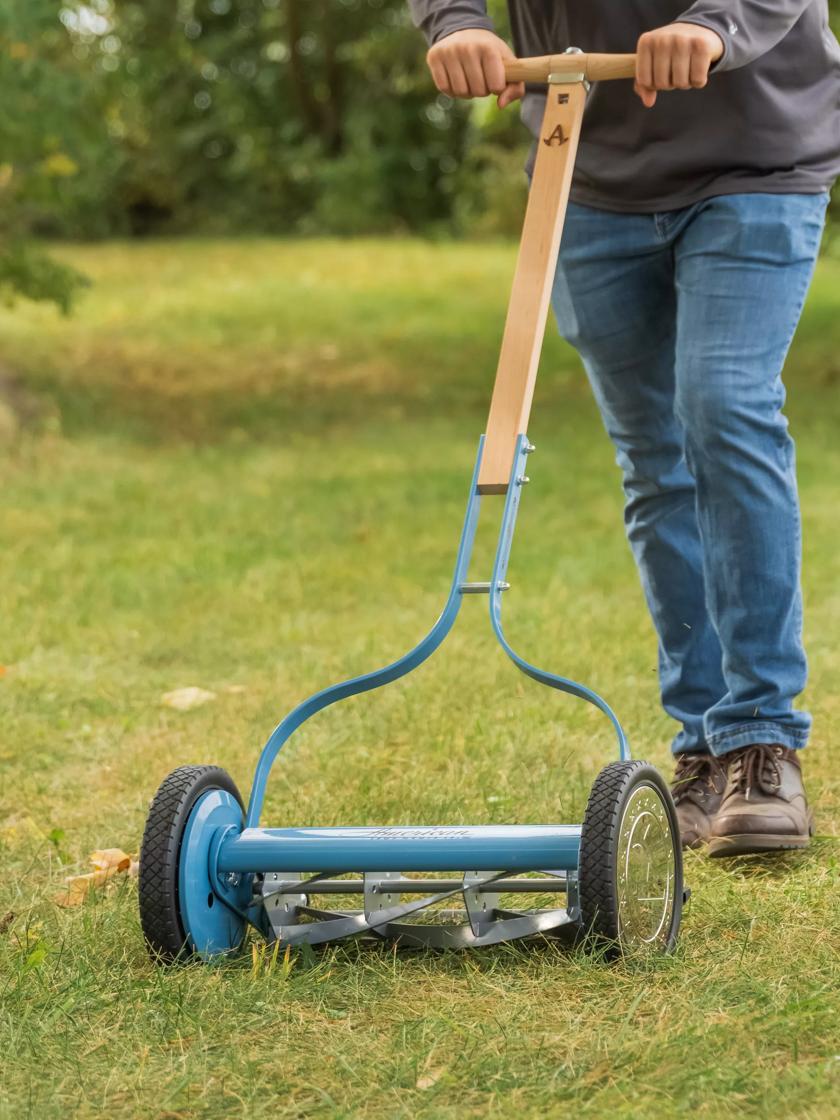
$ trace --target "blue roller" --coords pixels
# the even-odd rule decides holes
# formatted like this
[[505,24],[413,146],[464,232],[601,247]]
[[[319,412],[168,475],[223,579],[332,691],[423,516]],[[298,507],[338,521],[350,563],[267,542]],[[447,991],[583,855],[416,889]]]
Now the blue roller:
[[581,827],[569,825],[458,825],[442,826],[302,828],[249,828],[224,840],[218,853],[219,872],[323,872],[342,873],[361,870],[401,871],[407,868],[425,871],[451,871],[456,869],[529,871],[547,868],[570,871],[577,868]]

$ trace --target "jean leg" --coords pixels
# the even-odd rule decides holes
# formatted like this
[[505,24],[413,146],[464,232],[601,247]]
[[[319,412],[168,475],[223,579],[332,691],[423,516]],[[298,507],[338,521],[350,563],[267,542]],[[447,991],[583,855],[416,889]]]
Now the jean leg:
[[673,744],[675,752],[705,750],[703,716],[725,691],[721,668],[721,649],[706,612],[702,554],[697,522],[694,482],[684,459],[684,435],[674,413],[676,313],[672,252],[658,237],[651,216],[613,214],[571,204],[567,217],[552,300],[560,332],[580,353],[623,477],[626,529],[659,641],[660,684],[664,709],[683,725]]
[[703,547],[705,585],[709,613],[722,647],[725,690],[704,716],[704,734],[711,751],[719,755],[760,740],[799,749],[806,744],[811,717],[792,706],[806,682],[806,661],[801,639],[800,526],[793,445],[782,409],[785,396],[781,373],[810,282],[822,232],[826,201],[824,196],[750,194],[717,197],[697,207],[675,243],[677,302],[676,412],[685,432],[687,462],[696,483],[697,515]]

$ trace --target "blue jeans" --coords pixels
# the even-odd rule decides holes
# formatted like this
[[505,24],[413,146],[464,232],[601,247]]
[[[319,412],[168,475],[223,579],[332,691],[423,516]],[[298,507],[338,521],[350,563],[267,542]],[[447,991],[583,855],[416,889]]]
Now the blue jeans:
[[661,695],[665,710],[682,725],[672,750],[720,755],[758,741],[804,748],[811,717],[793,706],[806,681],[800,578],[801,533],[793,445],[782,410],[785,394],[780,375],[813,272],[824,223],[828,195],[754,194],[718,196],[683,209],[655,214],[622,214],[569,205],[552,301],[561,334],[579,351],[623,475],[626,527],[658,638]]

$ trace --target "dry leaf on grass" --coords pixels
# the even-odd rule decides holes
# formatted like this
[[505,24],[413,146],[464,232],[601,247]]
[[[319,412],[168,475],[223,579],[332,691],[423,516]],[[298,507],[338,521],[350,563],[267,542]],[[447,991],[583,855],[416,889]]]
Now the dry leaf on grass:
[[120,875],[136,876],[138,867],[137,861],[120,849],[104,849],[91,852],[90,861],[94,870],[88,873],[65,878],[65,888],[56,898],[56,903],[63,907],[73,907],[81,904],[91,889],[103,886],[110,880]]
[[417,1079],[416,1088],[420,1090],[425,1090],[433,1087],[439,1080],[445,1072],[444,1068],[440,1067],[435,1069],[429,1069]]
[[89,858],[95,872],[113,868],[118,871],[127,871],[131,863],[131,857],[120,849],[106,849],[93,851]]
[[5,934],[11,926],[14,921],[16,915],[15,915],[14,911],[8,911],[0,920],[0,934]]
[[173,690],[161,696],[161,703],[165,706],[181,711],[188,711],[203,705],[209,701],[214,700],[216,696],[214,692],[193,686]]

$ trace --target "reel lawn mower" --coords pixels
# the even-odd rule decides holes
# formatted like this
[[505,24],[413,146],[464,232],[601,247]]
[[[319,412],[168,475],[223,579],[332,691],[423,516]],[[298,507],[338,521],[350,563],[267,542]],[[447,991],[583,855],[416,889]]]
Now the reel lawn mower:
[[[326,688],[300,703],[277,726],[260,754],[247,810],[230,775],[216,766],[181,766],[164,779],[151,804],[142,842],[139,878],[140,918],[148,948],[155,961],[218,957],[238,949],[249,925],[281,945],[316,944],[362,935],[436,948],[483,946],[538,935],[588,934],[613,952],[671,951],[677,939],[684,899],[679,831],[668,785],[650,764],[632,760],[624,731],[609,705],[589,688],[531,665],[510,646],[502,629],[502,596],[507,589],[506,572],[531,446],[526,431],[589,80],[632,78],[635,72],[634,55],[588,55],[573,50],[557,56],[513,61],[506,66],[508,80],[548,83],[545,110],[486,432],[480,441],[451,586],[441,615],[425,638],[403,657],[381,669]],[[466,595],[487,595],[491,627],[503,650],[519,670],[543,685],[575,695],[602,710],[617,736],[619,760],[607,765],[594,781],[582,824],[265,828],[260,822],[268,778],[280,749],[305,721],[331,704],[400,679],[427,659],[446,638]],[[481,503],[484,496],[501,496],[504,504],[493,570],[487,582],[468,582],[467,575]],[[525,894],[537,905],[522,907]]]

